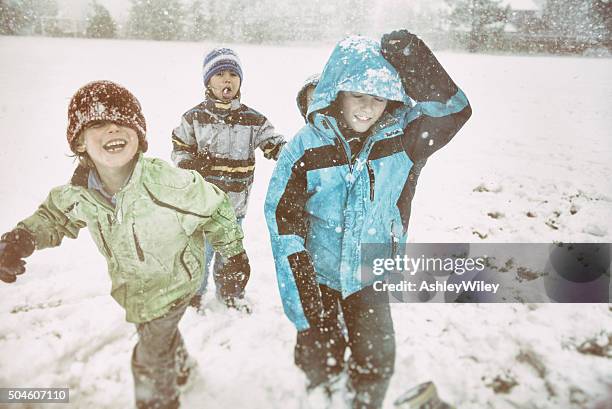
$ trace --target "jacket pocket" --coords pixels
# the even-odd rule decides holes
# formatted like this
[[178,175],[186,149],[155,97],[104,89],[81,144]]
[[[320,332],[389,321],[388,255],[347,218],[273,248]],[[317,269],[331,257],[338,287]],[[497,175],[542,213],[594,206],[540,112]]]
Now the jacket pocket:
[[112,254],[108,245],[106,241],[102,230],[101,225],[99,222],[97,222],[98,232],[100,236],[103,246],[108,257],[112,257]]
[[368,172],[369,177],[370,195],[370,201],[374,201],[375,189],[375,174],[370,162],[371,161],[367,161],[366,164]]
[[135,228],[135,223],[132,223],[132,228],[133,238],[137,255],[139,260],[142,262],[146,261],[145,260],[144,253],[140,245],[140,242],[136,233]]
[[183,268],[186,272],[188,276],[190,281],[193,280],[194,275],[201,266],[200,264],[191,252],[187,244],[182,251],[179,259],[181,264]]

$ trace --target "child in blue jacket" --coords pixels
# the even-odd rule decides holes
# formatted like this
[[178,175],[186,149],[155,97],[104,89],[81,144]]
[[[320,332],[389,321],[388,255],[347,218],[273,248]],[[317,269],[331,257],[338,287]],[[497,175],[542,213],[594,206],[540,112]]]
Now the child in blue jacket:
[[[389,303],[373,301],[373,284],[360,278],[361,243],[379,243],[393,247],[406,242],[411,203],[419,170],[430,155],[450,141],[471,115],[471,108],[464,93],[456,86],[429,49],[417,36],[403,30],[383,36],[381,43],[364,37],[349,37],[338,43],[324,68],[306,116],[307,123],[281,152],[268,189],[265,210],[284,310],[298,330],[294,361],[308,377],[310,395],[325,396],[331,403],[332,393],[344,368],[348,371],[347,394],[352,409],[373,409],[381,407],[394,369],[395,339]],[[344,353],[347,346],[351,351],[350,361],[345,364]],[[346,325],[348,340],[342,331],[340,313]]]

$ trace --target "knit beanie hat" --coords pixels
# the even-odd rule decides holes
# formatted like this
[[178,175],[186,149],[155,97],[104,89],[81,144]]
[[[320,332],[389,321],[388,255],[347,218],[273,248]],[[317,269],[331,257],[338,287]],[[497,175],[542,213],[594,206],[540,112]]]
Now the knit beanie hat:
[[203,76],[204,86],[206,87],[211,77],[217,73],[224,70],[230,70],[235,72],[239,77],[242,84],[243,74],[239,57],[234,51],[228,48],[215,48],[205,56],[203,63]]
[[146,152],[148,145],[146,138],[146,122],[141,110],[141,105],[135,96],[125,88],[110,81],[94,81],[83,86],[74,94],[68,108],[68,118],[67,139],[72,151],[76,153],[76,145],[79,134],[93,121],[110,121],[133,129],[137,132],[141,151]]

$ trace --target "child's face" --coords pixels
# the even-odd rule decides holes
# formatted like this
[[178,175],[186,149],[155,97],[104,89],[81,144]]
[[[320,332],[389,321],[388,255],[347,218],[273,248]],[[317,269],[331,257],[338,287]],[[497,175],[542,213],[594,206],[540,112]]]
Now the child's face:
[[340,92],[340,106],[342,117],[347,126],[357,132],[366,132],[381,117],[387,104],[386,99],[370,95],[354,92],[343,92]]
[[309,107],[312,102],[314,95],[314,91],[316,87],[313,85],[311,85],[307,88],[306,93],[306,107]]
[[120,169],[130,163],[138,151],[139,141],[137,132],[131,128],[119,125],[115,123],[107,121],[97,121],[92,123],[84,130],[79,138],[80,143],[77,147],[77,151],[82,153],[86,152],[95,165],[99,172],[105,170]]
[[210,78],[208,86],[212,90],[213,94],[217,99],[228,102],[236,96],[240,88],[240,78],[233,70],[224,70],[217,73]]

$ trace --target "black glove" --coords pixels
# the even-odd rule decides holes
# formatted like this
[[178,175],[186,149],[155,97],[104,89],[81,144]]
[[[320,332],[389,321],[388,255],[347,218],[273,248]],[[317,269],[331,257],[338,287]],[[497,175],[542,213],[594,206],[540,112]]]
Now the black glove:
[[0,280],[9,283],[16,282],[16,276],[25,273],[25,261],[21,259],[31,255],[35,249],[34,238],[27,230],[17,228],[3,235],[0,239]]
[[288,261],[296,282],[300,300],[304,314],[311,328],[312,327],[318,327],[323,325],[325,316],[321,292],[319,285],[316,278],[316,273],[311,259],[307,251],[302,251],[288,256]]
[[398,72],[402,80],[405,92],[413,99],[417,101],[436,101],[444,103],[458,91],[457,87],[429,48],[420,38],[406,30],[399,30],[383,35],[381,42],[381,50],[383,55],[394,67]]
[[212,155],[208,149],[204,149],[204,150],[195,154],[193,159],[187,159],[182,161],[178,163],[178,167],[185,169],[195,170],[199,173],[204,177],[209,175],[212,164],[213,159]]
[[244,297],[244,291],[249,279],[251,271],[247,254],[244,250],[243,252],[227,259],[217,277],[216,282],[218,286],[218,293],[228,307],[234,307],[236,297],[240,299]]

